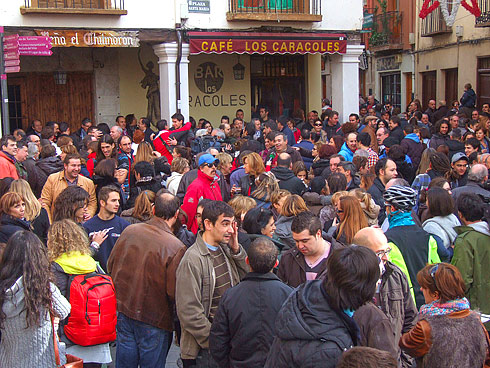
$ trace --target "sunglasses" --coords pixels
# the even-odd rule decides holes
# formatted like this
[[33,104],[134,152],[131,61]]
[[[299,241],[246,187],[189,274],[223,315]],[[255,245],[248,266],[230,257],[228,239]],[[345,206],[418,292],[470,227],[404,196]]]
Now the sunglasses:
[[322,124],[313,124],[316,126],[322,126]]
[[209,168],[217,167],[218,164],[215,162],[211,163],[206,163],[205,166],[207,166]]

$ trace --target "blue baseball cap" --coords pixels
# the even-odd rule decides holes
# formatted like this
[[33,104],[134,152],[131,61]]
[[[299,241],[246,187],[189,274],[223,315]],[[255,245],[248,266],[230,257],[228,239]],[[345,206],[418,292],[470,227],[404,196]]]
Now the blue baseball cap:
[[198,162],[198,166],[201,166],[205,164],[210,164],[215,163],[213,164],[218,165],[219,161],[219,159],[216,159],[213,155],[209,154],[205,154],[200,157]]

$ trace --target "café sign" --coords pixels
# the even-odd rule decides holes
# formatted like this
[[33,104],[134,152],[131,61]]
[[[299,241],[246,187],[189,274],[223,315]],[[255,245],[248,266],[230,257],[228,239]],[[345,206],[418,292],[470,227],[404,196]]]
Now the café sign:
[[235,53],[244,54],[250,54],[254,53],[263,54],[310,54],[319,53],[321,54],[346,53],[347,41],[341,35],[321,34],[303,34],[299,33],[291,34],[258,33],[232,32],[227,33],[211,32],[189,32],[190,54],[208,53],[227,54]]
[[117,31],[95,30],[35,30],[35,33],[40,36],[52,37],[52,47],[139,47],[138,31]]

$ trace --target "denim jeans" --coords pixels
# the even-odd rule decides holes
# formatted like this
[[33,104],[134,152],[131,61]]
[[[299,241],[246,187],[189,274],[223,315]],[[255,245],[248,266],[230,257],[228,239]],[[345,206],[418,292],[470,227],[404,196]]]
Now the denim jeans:
[[172,340],[172,332],[164,330],[158,328],[130,318],[118,312],[117,331],[116,364],[116,368],[155,368],[164,368],[167,356]]

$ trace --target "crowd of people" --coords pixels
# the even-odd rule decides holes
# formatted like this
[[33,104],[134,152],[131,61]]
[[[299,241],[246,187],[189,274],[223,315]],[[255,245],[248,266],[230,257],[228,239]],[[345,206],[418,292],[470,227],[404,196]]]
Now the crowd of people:
[[324,100],[321,112],[296,110],[291,116],[274,117],[266,106],[259,107],[249,123],[240,108],[232,119],[224,115],[219,123],[173,115],[170,121],[118,116],[112,127],[85,119],[74,133],[67,123],[32,121],[27,133],[20,129],[0,140],[0,367],[56,367],[67,362],[83,362],[83,367],[100,367],[115,361],[116,368],[164,367],[172,342],[180,347],[179,364],[184,367],[462,367],[483,367],[489,358],[490,272],[487,262],[490,255],[490,108],[485,103],[480,111],[466,101],[449,109],[444,101],[429,100],[425,112],[415,99],[406,112],[369,96],[360,102],[360,114],[351,113],[348,122],[339,123],[339,114]]

